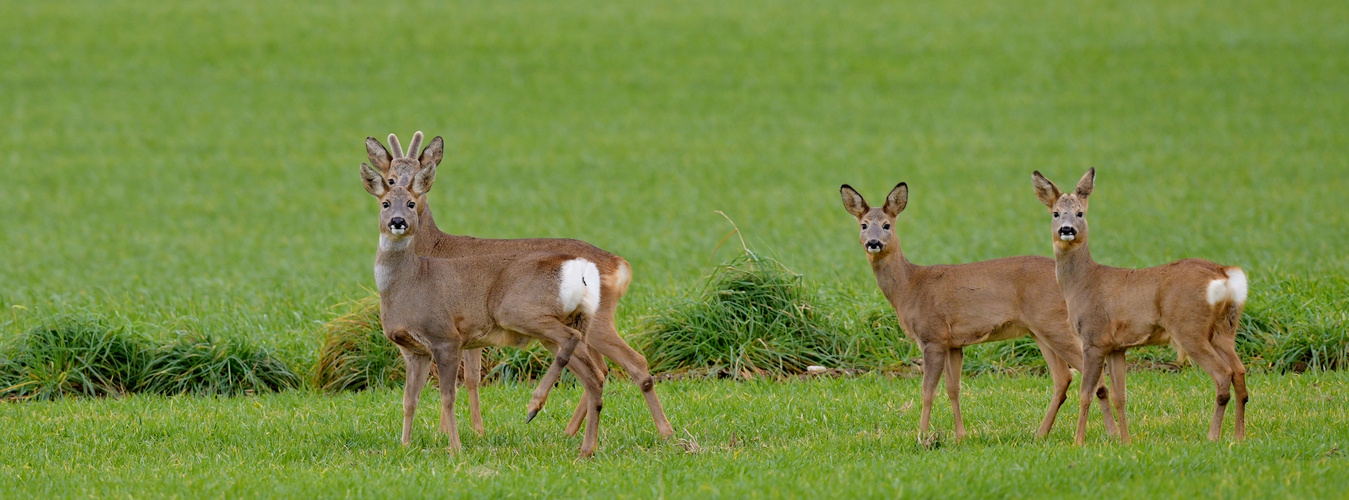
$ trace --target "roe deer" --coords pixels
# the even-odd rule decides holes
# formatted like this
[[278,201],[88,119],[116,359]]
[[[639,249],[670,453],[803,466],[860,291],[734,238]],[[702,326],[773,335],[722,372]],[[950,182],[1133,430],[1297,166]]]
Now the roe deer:
[[523,346],[533,339],[544,341],[557,354],[549,371],[566,366],[574,372],[585,389],[587,424],[579,456],[592,456],[597,445],[599,415],[602,405],[602,386],[588,349],[573,350],[582,341],[584,325],[594,318],[600,299],[600,276],[597,266],[584,258],[564,252],[496,254],[450,259],[417,256],[414,243],[421,225],[416,208],[417,200],[428,191],[434,179],[435,165],[420,170],[408,186],[389,186],[380,174],[364,164],[360,170],[366,190],[380,201],[380,239],[374,269],[380,297],[380,316],[385,336],[398,346],[407,364],[402,442],[409,445],[418,398],[427,378],[431,361],[435,362],[441,375],[442,412],[439,429],[449,435],[451,450],[461,449],[454,409],[456,390],[454,375],[459,367],[461,350],[493,345]]
[[[1171,343],[1209,374],[1217,386],[1216,406],[1207,438],[1217,440],[1221,434],[1221,424],[1232,386],[1236,389],[1235,439],[1245,438],[1244,412],[1248,397],[1244,367],[1235,350],[1236,327],[1247,295],[1247,278],[1239,267],[1223,266],[1203,259],[1187,259],[1156,267],[1137,269],[1108,267],[1094,262],[1088,249],[1087,200],[1094,187],[1094,167],[1083,176],[1072,193],[1064,193],[1037,171],[1032,174],[1037,198],[1052,212],[1051,228],[1058,284],[1067,304],[1070,323],[1083,345],[1084,360],[1083,385],[1094,384],[1102,379],[1103,361],[1108,364],[1120,439],[1126,445],[1129,441],[1125,411],[1125,352],[1130,347]],[[1083,409],[1076,427],[1075,443],[1085,442],[1087,394],[1084,390],[1080,403]]]
[[[917,342],[923,357],[922,409],[919,441],[928,431],[932,404],[940,377],[945,372],[947,393],[951,403],[957,440],[966,435],[958,402],[964,346],[1031,335],[1048,365],[1054,386],[1050,403],[1036,436],[1047,436],[1066,397],[1072,376],[1068,366],[1082,370],[1082,351],[1068,324],[1064,301],[1054,286],[1053,261],[1047,257],[1020,256],[966,264],[921,266],[910,263],[903,255],[894,226],[897,215],[905,209],[908,197],[907,183],[900,183],[890,192],[881,208],[870,208],[862,196],[845,183],[840,190],[844,206],[860,223],[860,239],[881,290],[894,309],[904,332]],[[1097,392],[1107,424],[1112,421],[1105,388],[1091,385]]]
[[[617,363],[640,388],[659,433],[664,437],[673,436],[673,430],[654,391],[654,381],[645,358],[620,337],[614,325],[615,311],[631,280],[631,266],[622,258],[580,240],[551,238],[515,239],[487,239],[443,233],[437,226],[423,192],[417,201],[417,210],[422,226],[414,248],[418,255],[447,258],[492,254],[516,254],[543,251],[565,252],[579,256],[595,264],[600,272],[600,297],[598,307],[585,332],[585,347],[598,365],[602,384],[609,369],[600,356],[607,357]],[[388,135],[392,153],[371,136],[365,142],[369,158],[388,186],[410,186],[417,172],[438,165],[443,157],[443,139],[438,136],[432,139],[427,147],[418,153],[423,135],[419,130],[414,136],[405,155],[395,135]],[[474,429],[481,434],[482,426],[478,408],[476,387],[478,382],[481,351],[467,351],[465,371]],[[529,421],[542,409],[549,391],[560,376],[560,370],[550,370],[540,381],[527,408]],[[584,400],[579,403],[566,429],[566,434],[575,435],[587,415]]]

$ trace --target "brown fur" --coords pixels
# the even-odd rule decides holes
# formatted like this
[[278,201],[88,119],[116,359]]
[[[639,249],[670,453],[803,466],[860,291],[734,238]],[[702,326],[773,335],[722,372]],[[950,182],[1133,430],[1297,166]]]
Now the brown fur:
[[[1233,385],[1239,397],[1235,415],[1235,438],[1245,438],[1244,411],[1248,395],[1244,379],[1245,369],[1235,351],[1235,329],[1243,305],[1227,298],[1211,305],[1206,294],[1211,281],[1229,279],[1228,270],[1240,270],[1201,259],[1187,259],[1155,267],[1140,269],[1115,268],[1095,263],[1088,249],[1088,225],[1085,217],[1096,174],[1093,167],[1080,181],[1074,192],[1065,194],[1037,171],[1032,178],[1038,197],[1053,215],[1052,228],[1057,280],[1067,304],[1070,322],[1082,342],[1084,353],[1084,385],[1100,381],[1104,363],[1109,365],[1121,441],[1129,443],[1125,410],[1125,351],[1131,347],[1173,343],[1213,378],[1219,394],[1208,438],[1216,441],[1221,435],[1221,421]],[[1074,440],[1080,445],[1085,441],[1086,411],[1080,415]],[[1061,238],[1065,231],[1073,233],[1070,242]],[[1085,391],[1080,402],[1085,410],[1088,401]]]
[[[1050,404],[1036,435],[1043,437],[1050,431],[1071,382],[1070,366],[1081,370],[1081,350],[1067,323],[1066,305],[1054,285],[1054,264],[1050,258],[1031,256],[1014,257],[957,265],[918,266],[909,262],[902,253],[894,226],[896,217],[907,206],[908,186],[902,182],[891,191],[882,208],[870,208],[860,194],[847,185],[840,187],[844,206],[858,221],[861,230],[860,239],[882,292],[891,304],[905,332],[918,344],[923,354],[923,408],[920,423],[920,441],[928,430],[930,413],[938,382],[945,371],[948,397],[951,401],[957,440],[965,435],[959,404],[959,383],[964,346],[1031,335],[1045,358],[1055,385]],[[1101,408],[1108,422],[1112,419],[1102,391]]]
[[[674,434],[654,390],[654,382],[645,358],[622,339],[614,325],[616,308],[631,280],[631,268],[624,259],[580,240],[552,238],[512,239],[489,239],[445,233],[438,228],[424,194],[419,198],[418,213],[421,219],[420,236],[417,240],[416,251],[419,255],[449,258],[489,254],[512,254],[542,251],[563,252],[579,256],[595,263],[601,275],[601,291],[599,311],[587,321],[584,340],[598,371],[607,376],[608,368],[601,358],[606,356],[622,367],[641,390],[659,433],[666,438]],[[420,154],[409,149],[407,158],[389,161],[381,173],[387,185],[410,186],[419,171],[437,166],[443,157],[443,139],[437,135]],[[550,371],[540,381],[527,408],[531,415],[542,409],[548,394],[560,375],[560,370]],[[467,369],[466,386],[472,383],[469,393],[475,429],[481,434],[481,418],[477,410],[477,373]],[[576,434],[586,415],[584,400],[579,403],[566,429],[567,434]],[[375,138],[367,138],[366,145],[373,163],[378,155],[388,154]],[[481,357],[481,351],[465,353],[470,361]]]
[[[371,168],[362,164],[362,176],[367,190],[381,201],[380,244],[375,266],[380,295],[380,315],[385,335],[399,347],[407,364],[402,442],[409,445],[416,405],[433,360],[441,374],[453,373],[459,369],[461,350],[493,345],[519,346],[538,339],[557,353],[550,371],[564,366],[572,370],[585,388],[589,421],[580,450],[581,457],[592,456],[597,445],[599,412],[602,406],[602,386],[586,348],[574,352],[579,363],[567,362],[584,334],[567,325],[585,321],[583,317],[594,313],[579,306],[573,311],[564,310],[559,294],[563,277],[560,271],[564,263],[578,256],[561,252],[494,254],[447,259],[417,256],[414,245],[419,227],[415,201],[431,187],[436,168],[424,169],[413,178],[411,190],[403,186],[386,187],[383,178]],[[442,407],[440,430],[450,436],[450,449],[461,449],[454,411],[456,383],[441,383]],[[406,231],[398,234],[390,228],[405,224]]]

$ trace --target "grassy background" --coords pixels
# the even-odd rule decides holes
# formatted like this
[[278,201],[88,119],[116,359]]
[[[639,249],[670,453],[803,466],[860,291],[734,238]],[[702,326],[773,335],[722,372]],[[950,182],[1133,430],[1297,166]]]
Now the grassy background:
[[[1132,446],[1106,442],[1098,413],[1093,411],[1087,447],[1072,447],[1072,412],[1065,412],[1046,441],[1032,438],[1049,391],[1040,377],[973,377],[964,385],[962,408],[970,434],[964,442],[926,451],[915,442],[920,380],[871,377],[784,383],[670,382],[659,386],[679,436],[660,441],[633,384],[615,384],[606,393],[604,443],[596,460],[580,462],[573,458],[580,439],[561,434],[580,390],[560,387],[536,422],[526,425],[523,417],[530,387],[500,383],[483,387],[485,438],[464,430],[465,453],[457,458],[446,453],[447,440],[434,432],[438,396],[430,392],[423,399],[411,448],[396,444],[402,407],[395,389],[317,397],[298,391],[247,398],[168,398],[152,396],[0,406],[8,438],[0,442],[0,490],[12,496],[344,497],[462,497],[545,496],[741,498],[822,497],[1008,497],[1077,496],[1334,498],[1346,491],[1349,439],[1346,371],[1255,377],[1249,440],[1241,445],[1205,441],[1212,391],[1206,377],[1194,369],[1179,375],[1148,372],[1130,375]],[[949,433],[952,418],[943,399],[934,410],[934,426]]]
[[[332,304],[369,294],[376,207],[355,180],[364,136],[421,131],[446,137],[447,154],[432,199],[442,228],[487,237],[565,236],[585,239],[631,260],[636,280],[619,314],[627,332],[728,255],[711,253],[729,228],[713,210],[729,213],[756,246],[814,283],[827,302],[862,313],[883,304],[835,191],[846,181],[876,202],[898,180],[911,184],[911,203],[898,225],[905,252],[918,264],[961,262],[1018,254],[1050,254],[1045,214],[1031,192],[1031,169],[1069,185],[1090,165],[1100,169],[1092,213],[1094,257],[1108,265],[1145,266],[1194,255],[1245,267],[1252,280],[1252,309],[1286,311],[1342,336],[1349,282],[1349,211],[1342,206],[1349,182],[1349,6],[1343,2],[944,2],[349,2],[314,4],[245,2],[7,1],[0,8],[0,249],[0,342],[60,312],[116,313],[160,341],[197,333],[269,347],[296,368],[311,366]],[[200,461],[161,481],[224,492],[243,467],[276,458],[333,457],[376,485],[447,472],[421,459],[433,446],[391,458],[320,448],[287,448],[246,428],[229,435],[251,451],[234,461],[211,462],[208,441],[149,440],[166,448],[166,461],[94,454],[62,465],[90,436],[135,415],[140,427],[207,431],[204,415],[227,411],[307,412],[324,420],[359,414],[370,425],[351,427],[391,454],[396,398],[386,391],[331,399],[300,393],[237,400],[145,398],[0,406],[8,421],[29,428],[47,417],[106,423],[43,427],[57,436],[8,430],[7,444],[55,439],[46,468],[24,469],[16,459],[0,459],[10,488],[79,488],[62,480],[101,471],[97,491],[135,490],[139,471]],[[1212,454],[1252,461],[1227,479],[1234,487],[1260,483],[1272,493],[1317,493],[1323,430],[1342,431],[1343,416],[1288,424],[1280,440],[1231,449],[1203,446],[1193,421],[1173,435],[1187,443],[1152,454],[1147,438],[1134,447],[1075,450],[1057,445],[986,448],[1021,465],[1042,454],[1055,467],[1100,455],[1094,475],[1128,478],[1121,490],[1172,491],[1156,470],[1217,474]],[[776,485],[784,470],[832,462],[817,478],[853,481],[867,469],[899,484],[936,472],[913,492],[932,492],[983,452],[910,456],[900,434],[865,461],[819,460],[784,444],[749,464],[698,469],[702,457],[657,456],[685,466],[684,487],[699,481],[732,496],[744,485]],[[608,460],[652,466],[625,441],[650,439],[644,414],[606,413]],[[1044,380],[988,378],[971,384],[1036,388],[1008,438],[1023,439],[1041,405]],[[662,385],[666,404],[739,392],[740,385]],[[1209,386],[1190,371],[1172,390],[1195,391],[1183,418],[1201,420]],[[567,442],[537,452],[530,446],[482,451],[494,461],[529,452],[541,460],[570,455]],[[1271,378],[1255,400],[1276,396],[1277,382],[1345,389],[1344,378]],[[559,492],[606,466],[557,464]],[[1159,385],[1131,399],[1138,415],[1161,415],[1164,402],[1140,395],[1165,391]],[[829,443],[780,427],[773,436],[810,449],[829,449]],[[521,439],[551,439],[560,424],[521,431]],[[671,410],[676,427],[694,426],[690,414]],[[1289,389],[1287,407],[1316,397]],[[629,484],[658,484],[653,467]],[[317,481],[312,461],[291,470]],[[113,432],[104,446],[133,446]]]

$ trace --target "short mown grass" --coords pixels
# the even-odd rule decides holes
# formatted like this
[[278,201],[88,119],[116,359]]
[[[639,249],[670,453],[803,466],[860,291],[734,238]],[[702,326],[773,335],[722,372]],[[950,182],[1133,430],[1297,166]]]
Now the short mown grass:
[[961,498],[1070,496],[1335,498],[1349,488],[1349,398],[1349,371],[1253,375],[1248,441],[1209,443],[1205,438],[1212,402],[1212,385],[1205,375],[1192,370],[1178,374],[1147,372],[1129,374],[1129,411],[1133,445],[1108,442],[1094,411],[1087,447],[1072,446],[1073,404],[1067,405],[1050,437],[1038,442],[1033,436],[1050,390],[1047,376],[971,377],[963,385],[962,408],[970,434],[965,442],[950,442],[950,407],[939,397],[932,425],[945,436],[936,450],[920,447],[915,436],[920,405],[918,377],[873,377],[779,382],[681,379],[656,385],[678,435],[666,441],[657,436],[635,385],[608,384],[599,454],[591,461],[574,459],[579,440],[561,433],[580,388],[565,385],[556,389],[550,405],[532,424],[523,423],[530,384],[493,384],[482,389],[486,435],[478,438],[467,427],[466,408],[460,406],[463,455],[449,455],[445,438],[435,432],[439,393],[430,389],[423,396],[411,447],[398,445],[402,394],[393,388],[332,395],[297,391],[246,398],[170,398],[142,394],[115,400],[72,399],[28,404],[0,404],[6,439],[0,441],[0,490],[8,497],[316,497],[353,496],[682,498],[923,497]]

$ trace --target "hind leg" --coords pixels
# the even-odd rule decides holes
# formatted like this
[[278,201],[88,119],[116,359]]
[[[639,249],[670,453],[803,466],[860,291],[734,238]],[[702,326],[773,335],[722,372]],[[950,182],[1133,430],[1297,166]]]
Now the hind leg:
[[1105,357],[1110,372],[1111,392],[1110,397],[1113,403],[1118,421],[1118,430],[1122,444],[1129,444],[1130,440],[1128,432],[1126,410],[1126,386],[1125,382],[1127,369],[1124,348],[1110,353]]
[[1205,335],[1193,334],[1186,336],[1177,336],[1182,347],[1190,358],[1201,368],[1205,370],[1214,381],[1216,389],[1215,407],[1208,437],[1209,441],[1217,441],[1221,435],[1221,425],[1226,407],[1231,398],[1230,392],[1233,379],[1233,370],[1228,364],[1228,360],[1216,351]]
[[[613,325],[612,312],[602,309],[591,323],[585,342],[621,367],[641,390],[659,434],[663,437],[671,437],[675,432],[667,419],[660,402],[654,390],[654,378],[650,375],[647,360],[627,343],[621,337]],[[602,366],[602,358],[596,357]]]
[[1071,374],[1068,363],[1060,357],[1039,337],[1033,337],[1042,354],[1048,367],[1053,385],[1051,399],[1044,418],[1037,432],[1037,438],[1044,438],[1050,431],[1055,422],[1059,411],[1062,405],[1066,400],[1066,395],[1071,383]]
[[960,409],[959,401],[960,389],[960,380],[963,363],[963,349],[958,347],[948,351],[945,367],[947,393],[952,407],[954,421],[955,437],[957,441],[962,440],[966,434]]
[[1232,384],[1236,394],[1236,406],[1234,410],[1234,440],[1244,440],[1246,436],[1245,421],[1245,411],[1246,405],[1249,400],[1249,395],[1246,384],[1246,369],[1235,350],[1235,337],[1215,336],[1212,342],[1217,352],[1227,359],[1228,365],[1232,370]]
[[[587,413],[589,405],[583,397],[578,403],[571,419],[563,431],[568,435],[574,435],[579,431]],[[587,344],[586,348],[591,361],[596,364],[592,367],[601,379],[601,384],[606,381],[608,373],[608,368],[607,363],[604,363],[602,354],[592,346]]]

